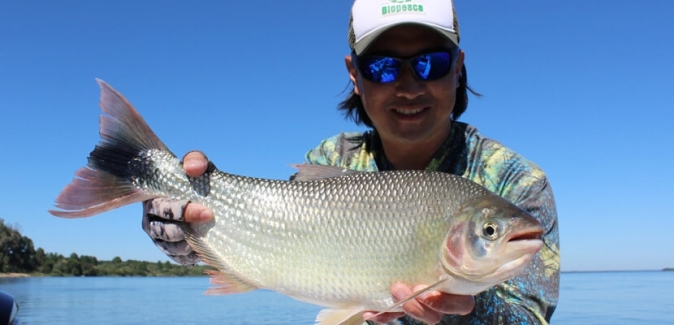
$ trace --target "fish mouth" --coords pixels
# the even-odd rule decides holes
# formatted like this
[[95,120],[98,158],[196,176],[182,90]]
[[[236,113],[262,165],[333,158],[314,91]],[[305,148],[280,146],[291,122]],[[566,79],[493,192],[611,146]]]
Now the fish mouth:
[[524,229],[513,234],[507,239],[506,254],[510,256],[522,255],[519,257],[524,260],[532,258],[534,254],[540,250],[544,244],[542,239],[543,231],[541,227],[531,227],[533,228]]
[[527,230],[521,231],[510,236],[507,241],[509,242],[520,241],[541,240],[543,232],[542,229],[529,229]]
[[510,235],[507,239],[507,245],[504,245],[505,249],[502,253],[508,261],[499,267],[493,274],[500,274],[503,280],[518,274],[524,268],[530,264],[534,257],[540,250],[544,244],[542,240],[543,230],[541,227],[532,227],[530,228],[521,230]]

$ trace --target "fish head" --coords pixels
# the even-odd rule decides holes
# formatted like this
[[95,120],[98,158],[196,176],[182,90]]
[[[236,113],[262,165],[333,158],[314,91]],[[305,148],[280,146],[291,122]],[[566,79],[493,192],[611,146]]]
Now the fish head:
[[539,221],[526,212],[497,195],[489,194],[466,203],[450,221],[452,225],[442,245],[441,260],[442,269],[452,277],[483,288],[487,288],[504,281],[518,274],[526,268],[543,245],[541,238],[543,229]]

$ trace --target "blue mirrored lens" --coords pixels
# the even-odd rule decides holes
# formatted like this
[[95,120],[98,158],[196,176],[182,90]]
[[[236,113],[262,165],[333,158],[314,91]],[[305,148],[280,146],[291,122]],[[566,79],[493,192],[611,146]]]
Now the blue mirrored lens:
[[396,80],[401,65],[399,60],[389,57],[369,57],[364,59],[361,72],[367,79],[381,83],[390,83]]
[[413,58],[411,64],[418,77],[422,80],[433,80],[441,78],[447,74],[451,66],[451,58],[449,53],[445,52],[437,52],[435,53],[423,54]]
[[358,64],[361,74],[367,79],[379,83],[391,83],[396,80],[404,62],[408,62],[419,79],[423,81],[434,80],[444,77],[449,72],[452,62],[451,54],[447,52],[434,52],[419,55],[408,59],[400,59],[392,57],[380,56],[366,56],[358,58]]

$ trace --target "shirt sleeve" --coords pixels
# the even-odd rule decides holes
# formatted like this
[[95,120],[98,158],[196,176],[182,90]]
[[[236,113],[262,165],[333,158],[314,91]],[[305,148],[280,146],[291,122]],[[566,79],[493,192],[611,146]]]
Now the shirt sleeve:
[[322,140],[320,144],[316,147],[307,152],[305,156],[305,162],[309,164],[326,165],[332,166],[335,164],[333,162],[341,160],[335,150],[337,142],[338,141],[336,137],[332,137],[327,139]]
[[305,156],[305,162],[309,164],[336,166],[342,167],[358,171],[376,171],[377,167],[372,154],[368,152],[366,142],[362,133],[352,132],[348,133],[342,133],[326,139],[321,142],[318,146],[308,152]]

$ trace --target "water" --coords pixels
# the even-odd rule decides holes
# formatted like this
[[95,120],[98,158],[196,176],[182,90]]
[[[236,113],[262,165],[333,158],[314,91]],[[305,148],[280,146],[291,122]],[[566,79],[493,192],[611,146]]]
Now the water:
[[614,325],[641,324],[674,324],[674,272],[652,271],[654,272],[611,272],[589,273],[563,273],[561,278],[560,297],[560,302],[552,320],[552,324],[597,325],[610,324]]
[[[12,293],[20,305],[19,317],[22,324],[285,324],[313,324],[320,307],[302,303],[269,291],[257,291],[240,295],[222,296],[206,296],[201,293],[209,286],[205,277],[145,278],[140,277],[132,278],[97,277],[93,278],[49,278],[36,278],[0,279],[0,289]],[[608,324],[616,325],[637,324],[674,324],[674,272],[608,272],[604,273],[563,273],[559,306],[552,319],[553,324],[595,325]]]
[[225,296],[207,296],[202,294],[209,286],[208,277],[165,277],[158,278],[130,277],[47,277],[40,278],[0,279],[0,289],[13,294],[20,307],[19,318],[22,324],[212,324],[313,324],[314,317],[321,308],[291,299],[269,291],[261,290],[245,294]]

